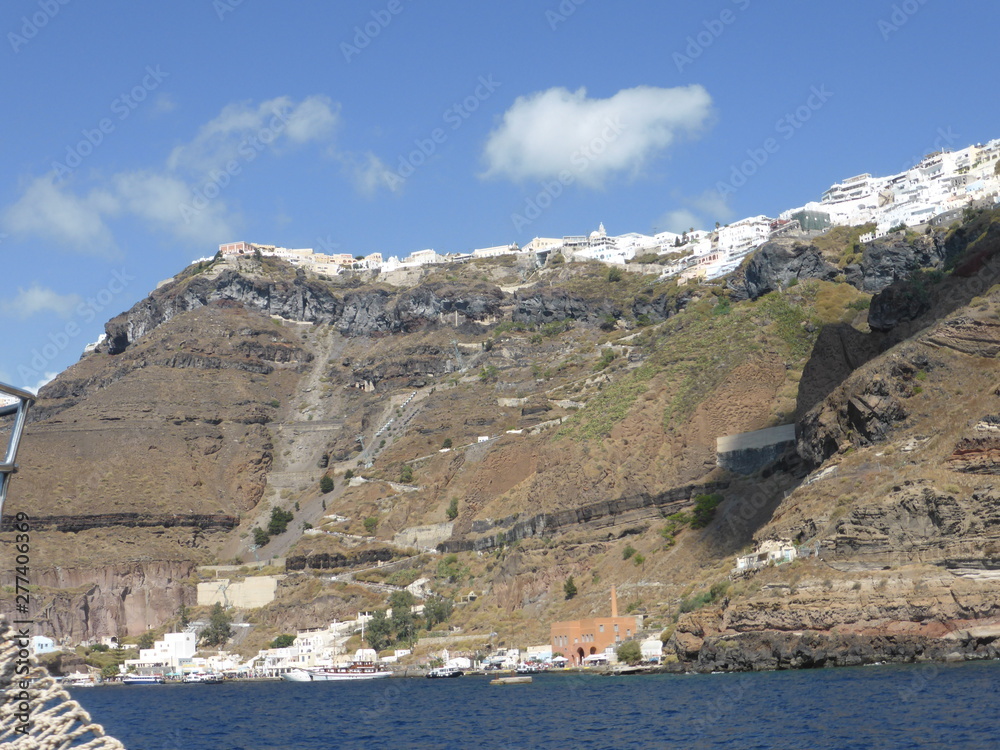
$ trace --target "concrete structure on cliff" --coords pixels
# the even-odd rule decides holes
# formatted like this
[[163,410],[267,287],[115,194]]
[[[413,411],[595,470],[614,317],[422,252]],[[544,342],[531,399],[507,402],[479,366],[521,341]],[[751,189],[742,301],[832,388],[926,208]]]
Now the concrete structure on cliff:
[[611,588],[611,617],[593,618],[553,623],[550,628],[552,653],[562,653],[569,661],[569,666],[582,666],[587,657],[605,653],[607,649],[635,636],[640,626],[640,618],[633,616],[619,617],[615,586]]

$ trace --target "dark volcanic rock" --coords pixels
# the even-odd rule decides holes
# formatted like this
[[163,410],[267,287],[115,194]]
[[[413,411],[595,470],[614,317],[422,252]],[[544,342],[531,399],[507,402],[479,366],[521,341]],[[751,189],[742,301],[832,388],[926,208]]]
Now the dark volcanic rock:
[[335,325],[344,336],[360,336],[413,331],[421,327],[442,322],[446,316],[459,316],[461,323],[471,322],[484,323],[498,318],[504,294],[496,287],[485,283],[463,288],[445,284],[430,284],[397,293],[379,289],[353,290],[341,298],[328,283],[309,279],[300,271],[291,279],[266,279],[247,276],[233,269],[227,269],[213,279],[204,274],[182,279],[165,286],[106,324],[107,339],[103,347],[110,354],[118,354],[150,331],[180,313],[213,303],[236,303],[254,311],[295,321]]
[[571,295],[562,289],[540,287],[527,292],[515,292],[514,299],[515,307],[511,317],[514,322],[532,325],[543,325],[547,323],[569,319],[583,321],[598,321],[608,314],[620,317],[621,313],[610,301],[604,300],[597,304]]
[[952,252],[939,234],[923,235],[908,241],[902,232],[897,232],[865,245],[860,264],[849,266],[845,271],[846,281],[864,292],[875,293],[902,279],[907,279],[915,270],[927,268],[941,268]]
[[869,325],[873,330],[886,332],[891,330],[901,323],[912,321],[931,309],[930,297],[904,279],[889,286],[872,298],[868,316]]
[[940,234],[922,235],[914,239],[906,239],[904,233],[897,233],[864,245],[861,262],[841,268],[834,264],[814,245],[790,238],[779,238],[765,243],[750,259],[741,277],[734,278],[730,283],[733,300],[753,299],[786,287],[794,280],[818,279],[832,282],[842,273],[846,282],[867,293],[877,293],[894,283],[909,278],[917,269],[940,268],[959,250],[954,243],[946,243]]
[[735,289],[734,297],[738,299],[750,298],[755,299],[768,293],[786,287],[792,280],[819,279],[831,281],[840,273],[839,269],[825,260],[816,247],[789,239],[781,238],[764,244],[751,259],[746,267],[742,282],[742,289]]

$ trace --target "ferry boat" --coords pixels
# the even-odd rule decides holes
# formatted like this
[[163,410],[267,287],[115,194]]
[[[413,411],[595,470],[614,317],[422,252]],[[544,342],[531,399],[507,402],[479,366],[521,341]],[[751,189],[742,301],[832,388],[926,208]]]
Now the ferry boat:
[[353,680],[365,680],[390,677],[392,672],[382,669],[372,661],[355,661],[345,666],[306,668],[298,668],[282,674],[282,679],[294,682],[338,681]]
[[162,684],[164,683],[164,679],[162,675],[153,674],[149,675],[137,675],[133,674],[124,676],[121,681],[123,685],[141,685]]
[[196,672],[184,675],[181,682],[186,683],[215,684],[223,682],[223,676],[215,673]]

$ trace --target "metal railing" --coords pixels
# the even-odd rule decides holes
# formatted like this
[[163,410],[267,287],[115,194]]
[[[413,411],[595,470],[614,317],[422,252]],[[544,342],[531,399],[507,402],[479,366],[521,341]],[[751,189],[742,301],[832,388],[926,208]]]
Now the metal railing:
[[12,475],[17,471],[16,458],[20,440],[26,423],[29,406],[34,403],[36,397],[29,392],[0,383],[0,397],[9,402],[0,407],[0,418],[14,416],[9,428],[10,432],[5,453],[0,461],[0,519],[1,519],[9,481]]

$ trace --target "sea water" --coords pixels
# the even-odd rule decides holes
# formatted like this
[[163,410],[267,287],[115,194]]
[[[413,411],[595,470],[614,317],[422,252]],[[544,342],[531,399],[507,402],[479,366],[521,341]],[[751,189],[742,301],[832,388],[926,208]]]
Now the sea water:
[[1000,750],[1000,662],[949,665],[909,665],[748,674],[674,675],[612,677],[550,673],[536,676],[532,684],[492,686],[486,677],[472,676],[446,680],[398,679],[352,682],[289,683],[281,682],[99,687],[73,690],[73,695],[105,729],[132,750],[289,750],[386,748],[413,749],[620,749],[845,750],[904,749]]

